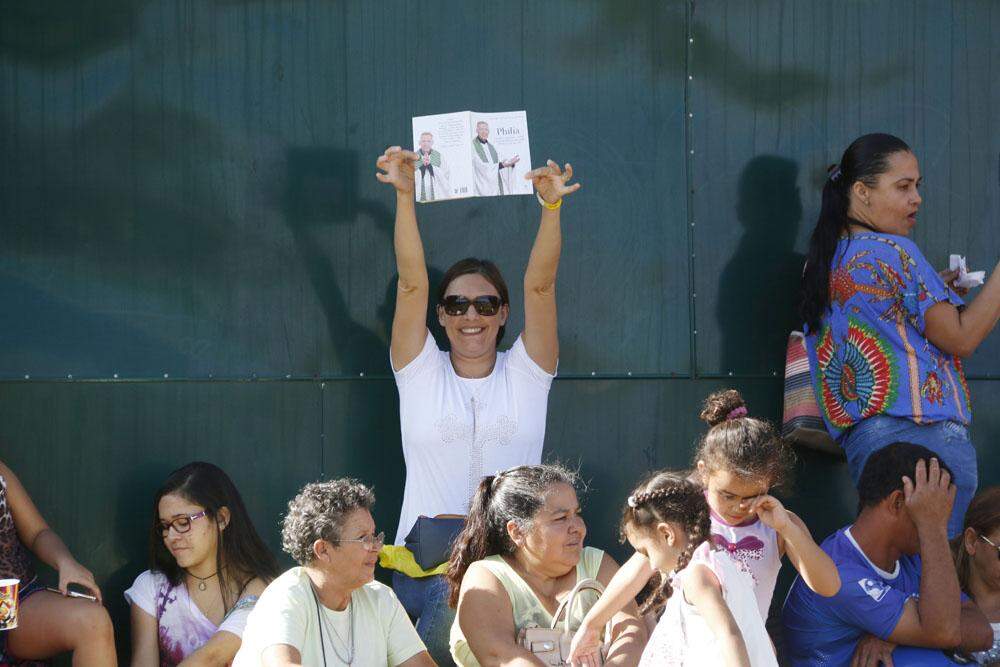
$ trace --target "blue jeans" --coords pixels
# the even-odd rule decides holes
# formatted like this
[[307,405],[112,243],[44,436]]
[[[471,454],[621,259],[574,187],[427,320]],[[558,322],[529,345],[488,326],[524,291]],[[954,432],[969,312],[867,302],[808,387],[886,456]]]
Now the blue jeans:
[[897,442],[907,442],[923,446],[936,453],[952,472],[957,491],[952,513],[948,523],[948,538],[958,535],[962,530],[965,513],[976,491],[978,483],[978,472],[976,452],[970,440],[967,428],[963,425],[950,421],[922,425],[905,418],[886,416],[875,416],[862,421],[850,429],[841,440],[853,482],[857,486],[862,471],[870,455],[887,445]]
[[394,591],[410,618],[415,621],[416,630],[436,663],[440,666],[454,666],[450,653],[449,643],[451,626],[455,618],[455,611],[448,606],[448,586],[443,576],[439,575],[420,578],[412,578],[395,570],[391,581]]

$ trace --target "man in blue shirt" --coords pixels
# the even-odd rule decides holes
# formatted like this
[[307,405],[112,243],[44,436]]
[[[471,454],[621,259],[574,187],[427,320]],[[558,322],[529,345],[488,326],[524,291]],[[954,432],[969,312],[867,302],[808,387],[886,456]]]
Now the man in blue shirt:
[[842,589],[830,599],[815,594],[797,577],[786,599],[783,616],[788,663],[794,666],[805,665],[954,665],[945,652],[982,650],[992,644],[992,629],[981,612],[969,601],[963,601],[947,538],[947,523],[956,493],[949,468],[925,447],[908,443],[894,443],[870,455],[858,482],[859,514],[854,524],[838,531],[824,541],[822,547],[838,567]]

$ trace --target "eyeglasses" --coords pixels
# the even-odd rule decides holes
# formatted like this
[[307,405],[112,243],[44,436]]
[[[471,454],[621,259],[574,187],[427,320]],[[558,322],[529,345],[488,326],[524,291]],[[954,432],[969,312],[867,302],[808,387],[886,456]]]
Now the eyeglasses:
[[991,546],[995,548],[997,552],[998,559],[1000,559],[1000,545],[995,544],[988,538],[984,535],[979,535],[980,538]]
[[490,295],[478,296],[471,300],[463,296],[457,295],[448,295],[442,300],[441,304],[446,314],[452,316],[460,316],[465,314],[472,304],[478,314],[484,316],[491,316],[496,315],[499,310],[501,304],[501,300],[498,296]]
[[179,534],[185,533],[190,530],[193,521],[207,515],[207,509],[195,514],[178,517],[168,522],[160,521],[159,526],[162,537],[166,538],[171,527]]
[[380,549],[383,545],[385,536],[384,532],[380,532],[376,535],[367,535],[359,539],[351,539],[329,540],[330,542],[341,543],[361,543],[369,551]]

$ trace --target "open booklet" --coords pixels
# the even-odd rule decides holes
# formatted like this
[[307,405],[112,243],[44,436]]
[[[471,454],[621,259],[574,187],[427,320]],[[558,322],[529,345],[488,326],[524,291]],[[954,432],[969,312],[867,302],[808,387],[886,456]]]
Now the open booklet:
[[416,202],[427,202],[479,196],[524,195],[533,194],[533,185],[523,177],[531,168],[526,111],[490,113],[464,111],[452,113],[414,117],[412,121],[414,150],[419,156],[414,173]]

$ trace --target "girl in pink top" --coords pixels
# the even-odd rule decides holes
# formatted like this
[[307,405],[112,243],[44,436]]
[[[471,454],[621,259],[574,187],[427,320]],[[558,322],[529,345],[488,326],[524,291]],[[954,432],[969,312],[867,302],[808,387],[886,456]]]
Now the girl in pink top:
[[769,423],[749,416],[746,404],[738,391],[730,389],[711,394],[706,400],[700,416],[711,427],[702,441],[695,458],[696,476],[704,488],[711,513],[713,544],[728,552],[733,559],[753,577],[758,605],[762,617],[766,620],[783,556],[787,556],[809,586],[820,595],[831,596],[839,591],[840,581],[835,565],[813,540],[808,529],[799,517],[786,509],[770,493],[771,489],[784,483],[794,462],[794,454]]

